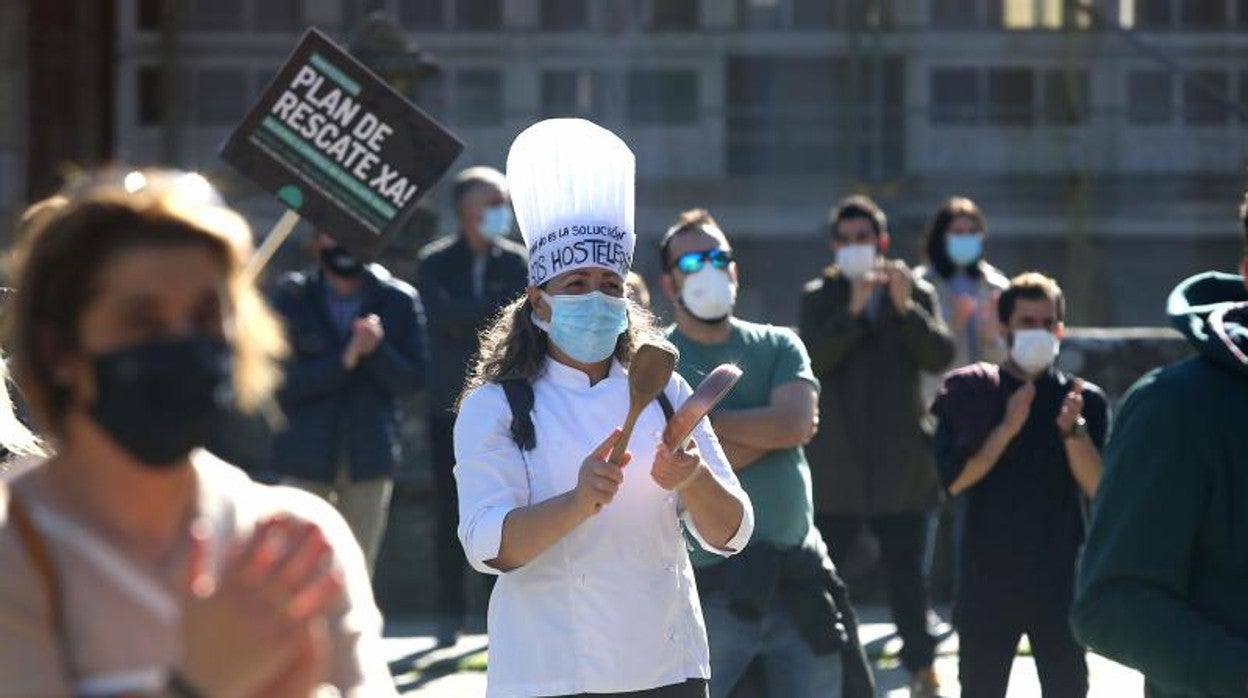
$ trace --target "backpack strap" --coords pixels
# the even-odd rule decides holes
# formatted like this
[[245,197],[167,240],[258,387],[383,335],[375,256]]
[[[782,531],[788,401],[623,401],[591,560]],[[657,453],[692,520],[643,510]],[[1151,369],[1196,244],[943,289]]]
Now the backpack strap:
[[[506,398],[512,413],[511,432],[513,440],[523,451],[533,451],[536,446],[535,428],[532,419],[532,411],[534,407],[534,394],[532,385],[528,380],[520,378],[501,379],[500,384],[504,390]],[[666,420],[670,420],[674,413],[673,406],[666,394],[662,392],[656,397]]]
[[70,654],[63,599],[63,590],[52,554],[46,540],[35,524],[27,506],[22,502],[13,488],[8,487],[7,518],[12,524],[39,576],[47,596],[52,626],[62,653],[62,658],[69,676],[74,676],[70,662]]
[[660,392],[656,399],[664,413],[665,421],[670,421],[674,414],[674,409],[672,404],[665,392]]
[[520,448],[525,451],[533,451],[536,446],[536,435],[531,413],[534,407],[534,394],[532,385],[527,379],[521,378],[502,379],[500,382],[512,413],[511,432],[513,439]]

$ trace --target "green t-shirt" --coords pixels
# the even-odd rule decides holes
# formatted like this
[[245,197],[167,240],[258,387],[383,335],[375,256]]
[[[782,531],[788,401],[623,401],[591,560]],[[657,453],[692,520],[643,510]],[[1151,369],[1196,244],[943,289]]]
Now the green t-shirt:
[[[672,325],[666,334],[681,353],[677,371],[695,388],[707,373],[722,363],[734,363],[743,369],[743,377],[716,408],[726,410],[757,408],[769,405],[773,388],[797,380],[805,380],[818,387],[805,347],[796,334],[787,328],[752,323],[733,318],[729,339],[721,344],[712,345],[693,342]],[[780,548],[791,548],[810,543],[810,535],[817,535],[813,526],[810,471],[801,446],[773,451],[737,474],[754,507],[755,527],[751,542],[768,542]],[[703,550],[695,544],[690,556],[695,565],[713,564],[724,559]]]

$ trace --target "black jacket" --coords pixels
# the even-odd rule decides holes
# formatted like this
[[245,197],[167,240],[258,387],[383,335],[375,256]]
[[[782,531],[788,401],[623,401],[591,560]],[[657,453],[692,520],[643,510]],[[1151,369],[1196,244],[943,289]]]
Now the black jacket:
[[921,511],[938,502],[937,473],[925,425],[920,383],[921,371],[941,371],[952,361],[954,340],[941,318],[936,292],[927,282],[916,278],[911,294],[913,309],[900,316],[882,288],[878,318],[873,322],[849,313],[850,283],[833,267],[819,278],[807,283],[801,304],[800,334],[808,349],[814,371],[821,382],[819,431],[805,449],[811,467],[815,512],[822,515],[876,515]]
[[347,454],[353,481],[392,475],[400,460],[399,418],[395,397],[423,388],[426,371],[424,318],[419,296],[411,286],[394,278],[379,265],[368,265],[364,272],[364,300],[359,315],[377,314],[384,328],[384,340],[375,352],[361,361],[355,370],[348,373],[340,362],[348,341],[340,336],[329,313],[324,279],[319,269],[289,273],[281,278],[270,301],[285,321],[293,354],[286,366],[286,380],[278,395],[290,425],[274,439],[273,467],[278,473],[321,482],[332,482],[340,454]]
[[508,240],[498,240],[488,253],[480,298],[475,297],[472,276],[474,254],[460,235],[438,239],[421,250],[417,284],[427,313],[431,360],[428,388],[431,414],[451,410],[463,386],[469,362],[478,350],[478,333],[500,309],[523,292],[528,284],[527,258],[523,247]]

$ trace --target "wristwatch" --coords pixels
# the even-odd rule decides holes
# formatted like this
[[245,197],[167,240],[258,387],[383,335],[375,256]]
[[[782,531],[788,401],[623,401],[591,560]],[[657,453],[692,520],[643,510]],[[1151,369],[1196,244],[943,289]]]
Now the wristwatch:
[[1084,417],[1080,415],[1073,426],[1067,431],[1062,434],[1063,440],[1068,440],[1085,436],[1088,434],[1087,423]]

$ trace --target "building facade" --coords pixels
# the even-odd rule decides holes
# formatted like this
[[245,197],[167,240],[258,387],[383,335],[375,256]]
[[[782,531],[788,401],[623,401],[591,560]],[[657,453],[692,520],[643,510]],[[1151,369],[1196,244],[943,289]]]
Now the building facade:
[[[829,261],[822,224],[830,204],[856,190],[878,197],[890,213],[899,254],[914,261],[921,229],[942,198],[966,194],[980,202],[990,221],[990,256],[1009,273],[1035,267],[1055,273],[1071,289],[1076,321],[1107,324],[1161,323],[1161,301],[1174,281],[1193,270],[1230,264],[1238,244],[1234,215],[1248,156],[1248,2],[1243,0],[469,0],[190,0],[179,4],[178,32],[169,32],[160,0],[116,0],[112,139],[117,156],[131,162],[163,161],[227,175],[215,151],[309,24],[349,42],[368,10],[382,8],[442,66],[440,76],[419,86],[413,98],[468,143],[460,164],[502,164],[510,141],[523,127],[545,116],[585,116],[619,132],[638,152],[640,263],[652,275],[656,270],[652,243],[681,208],[707,205],[738,242],[751,284],[742,297],[745,313],[789,323],[795,316],[798,284]],[[269,202],[254,202],[259,227],[278,214]],[[168,69],[178,76],[172,97],[160,76]],[[448,219],[444,190],[429,201]]]

